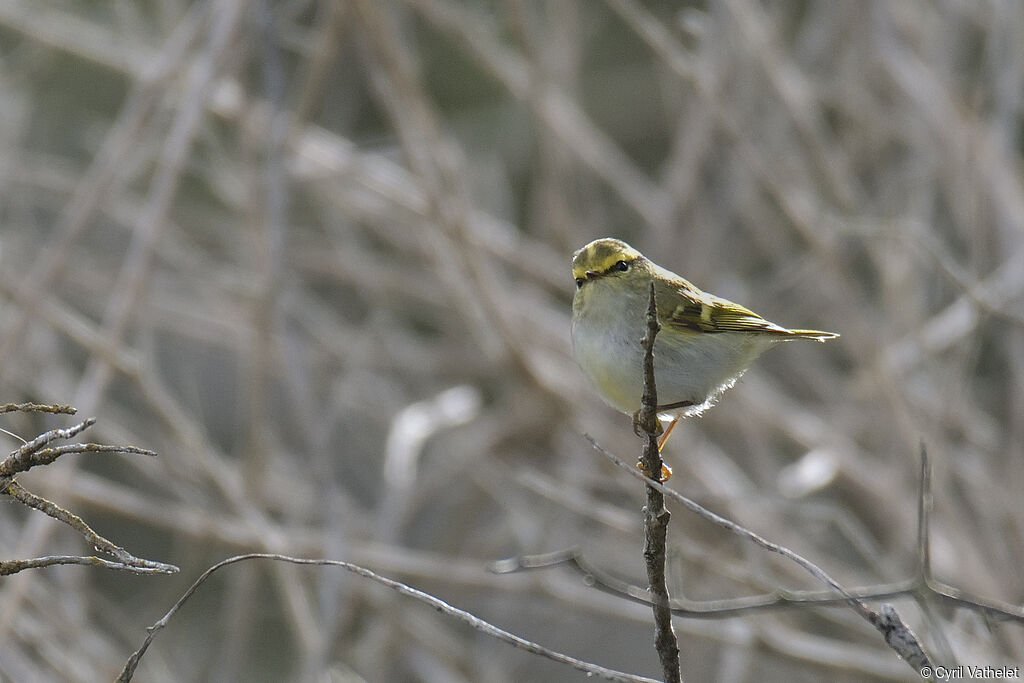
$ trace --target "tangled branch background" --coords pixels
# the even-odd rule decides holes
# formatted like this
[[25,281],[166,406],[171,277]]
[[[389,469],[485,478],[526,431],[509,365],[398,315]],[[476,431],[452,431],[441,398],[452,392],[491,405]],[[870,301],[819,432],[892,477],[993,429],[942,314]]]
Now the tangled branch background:
[[[899,586],[891,600],[940,663],[1023,665],[1024,631],[1011,617],[915,592],[922,561],[917,526],[921,441],[933,461],[928,576],[1010,609],[1024,596],[1024,242],[1022,160],[1024,17],[1016,2],[753,2],[349,0],[87,3],[0,1],[0,401],[73,404],[83,417],[98,416],[90,439],[148,449],[160,457],[76,454],[17,475],[23,487],[80,514],[98,534],[139,556],[181,568],[163,577],[68,565],[21,572],[0,580],[0,675],[9,680],[112,680],[155,622],[205,569],[229,556],[252,552],[341,560],[399,580],[524,638],[609,668],[657,678],[649,606],[587,584],[567,565],[501,574],[488,570],[496,559],[570,549],[612,579],[643,585],[641,485],[596,453],[584,434],[628,460],[640,449],[629,420],[599,403],[568,355],[569,254],[593,237],[618,236],[705,289],[748,305],[780,324],[840,331],[828,346],[783,347],[765,356],[705,417],[680,424],[664,453],[682,494],[817,563],[847,589]],[[166,626],[138,666],[141,681],[282,680],[564,681],[585,675],[487,637],[447,615],[347,571],[242,561],[214,574]],[[712,615],[675,617],[685,680],[905,680],[911,673],[871,627],[846,608],[771,603],[773,596],[823,591],[800,567],[676,508],[668,534],[670,594]],[[76,532],[11,503],[0,514],[1,560],[93,553]],[[51,414],[4,413],[0,426],[27,439],[79,420]]]

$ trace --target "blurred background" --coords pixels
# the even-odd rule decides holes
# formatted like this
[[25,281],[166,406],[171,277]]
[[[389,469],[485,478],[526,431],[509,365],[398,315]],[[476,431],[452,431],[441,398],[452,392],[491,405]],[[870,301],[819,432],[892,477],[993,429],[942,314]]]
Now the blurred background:
[[[100,421],[82,440],[135,444],[160,456],[76,455],[18,478],[28,488],[82,515],[98,532],[141,556],[181,566],[177,576],[138,576],[75,566],[26,572],[0,580],[0,678],[15,681],[109,681],[155,622],[209,564],[241,552],[268,551],[351,561],[416,587],[542,645],[615,669],[658,677],[649,608],[590,587],[568,566],[498,575],[487,570],[495,559],[574,548],[611,575],[643,586],[642,486],[594,452],[584,433],[632,463],[641,448],[627,418],[602,405],[569,356],[570,254],[593,238],[616,235],[697,284],[782,324],[841,332],[830,344],[791,344],[767,354],[707,415],[679,425],[665,451],[677,490],[815,561],[847,587],[873,587],[915,576],[920,443],[934,464],[933,569],[936,577],[986,599],[1020,604],[1024,590],[1024,214],[1021,162],[1024,85],[1024,14],[1013,0],[643,2],[639,0],[319,0],[91,2],[0,0],[0,402],[67,402]],[[138,681],[574,681],[585,675],[492,640],[419,603],[340,570],[245,562],[214,575],[158,637],[143,660]],[[845,608],[805,607],[676,620],[686,680],[917,680],[872,628]],[[669,589],[696,602],[823,588],[792,565],[673,506]],[[944,602],[901,598],[895,605],[941,663],[1021,665],[1023,629]],[[0,516],[4,559],[90,552],[77,535],[10,502]],[[1,425],[27,439],[76,417],[7,415]]]

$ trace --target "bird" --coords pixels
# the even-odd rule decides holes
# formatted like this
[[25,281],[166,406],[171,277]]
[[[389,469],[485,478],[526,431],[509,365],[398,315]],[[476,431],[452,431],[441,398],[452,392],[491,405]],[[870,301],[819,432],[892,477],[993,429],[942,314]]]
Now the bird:
[[662,419],[671,420],[657,444],[661,450],[679,419],[701,414],[715,403],[763,352],[781,342],[802,339],[822,342],[839,337],[837,333],[806,329],[789,329],[767,320],[746,307],[703,291],[676,273],[658,265],[625,242],[613,237],[594,240],[572,254],[572,271],[576,286],[572,304],[571,335],[573,356],[585,376],[608,405],[637,419],[643,391],[643,349],[640,341],[645,332],[650,282],[654,283],[657,315],[661,328],[654,343],[654,375],[658,401],[657,412]]

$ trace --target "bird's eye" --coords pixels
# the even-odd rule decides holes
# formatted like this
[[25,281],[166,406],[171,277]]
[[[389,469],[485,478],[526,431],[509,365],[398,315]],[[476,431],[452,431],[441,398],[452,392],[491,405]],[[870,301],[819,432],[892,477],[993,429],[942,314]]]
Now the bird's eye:
[[613,269],[624,272],[628,270],[629,265],[625,260],[620,260],[613,265]]
[[576,285],[578,289],[581,288],[585,281],[585,278],[580,277],[576,277],[578,278],[575,278]]

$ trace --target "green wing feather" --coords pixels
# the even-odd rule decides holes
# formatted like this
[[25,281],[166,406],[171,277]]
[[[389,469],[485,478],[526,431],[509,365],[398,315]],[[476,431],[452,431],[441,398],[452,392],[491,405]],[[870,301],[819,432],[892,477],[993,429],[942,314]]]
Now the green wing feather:
[[673,282],[667,282],[659,293],[658,302],[659,314],[663,320],[676,329],[705,333],[732,332],[743,332],[764,333],[793,338],[808,338],[822,341],[839,336],[833,333],[811,330],[790,330],[767,320],[743,306],[700,290],[681,278]]

